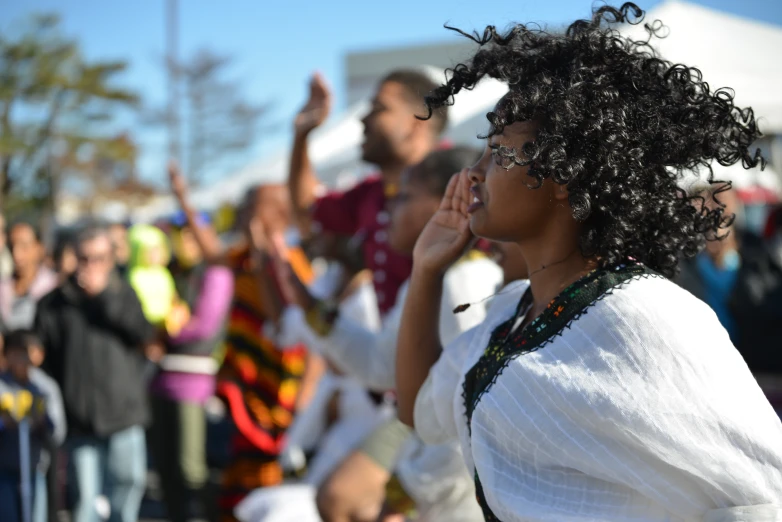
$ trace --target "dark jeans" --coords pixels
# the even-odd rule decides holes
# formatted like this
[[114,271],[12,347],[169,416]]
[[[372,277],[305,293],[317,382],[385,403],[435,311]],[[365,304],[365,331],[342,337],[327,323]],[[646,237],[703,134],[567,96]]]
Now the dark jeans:
[[173,522],[186,522],[190,517],[190,507],[195,504],[201,511],[200,516],[216,521],[216,499],[214,489],[209,482],[209,472],[206,456],[206,430],[207,426],[204,409],[200,404],[174,400],[153,396],[151,400],[153,415],[153,424],[150,434],[152,454],[160,478],[169,519]]
[[49,439],[45,441],[45,457],[48,461],[48,466],[43,465],[42,461],[37,468],[34,479],[35,483],[35,491],[33,509],[33,522],[53,522],[57,520],[59,503],[58,490],[59,482],[57,474],[59,469],[58,463],[59,455],[59,448]]
[[[20,473],[0,470],[0,521],[5,522],[22,522],[23,518],[22,509],[21,486],[21,478]],[[33,482],[34,472],[31,472],[30,479],[31,477],[30,489],[31,497],[30,501],[31,509],[34,502],[35,490]]]

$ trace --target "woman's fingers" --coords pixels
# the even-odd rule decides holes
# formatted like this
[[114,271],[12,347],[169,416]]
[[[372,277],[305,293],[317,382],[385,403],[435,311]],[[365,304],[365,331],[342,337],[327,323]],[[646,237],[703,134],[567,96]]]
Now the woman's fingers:
[[468,215],[467,210],[472,199],[472,193],[470,192],[471,184],[469,177],[469,168],[464,168],[459,175],[458,198],[459,206],[455,208],[466,217]]
[[441,201],[440,210],[450,210],[454,208],[453,205],[454,198],[458,191],[458,187],[460,182],[460,174],[454,174],[451,178],[448,184],[444,195]]

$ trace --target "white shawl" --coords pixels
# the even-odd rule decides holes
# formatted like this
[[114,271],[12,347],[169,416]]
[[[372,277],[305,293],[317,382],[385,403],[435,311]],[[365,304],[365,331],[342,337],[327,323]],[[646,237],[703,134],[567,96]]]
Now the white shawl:
[[419,393],[415,413],[416,429],[423,440],[432,443],[459,438],[467,466],[478,473],[489,507],[502,522],[541,521],[612,521],[761,522],[782,521],[782,440],[782,425],[710,307],[662,277],[634,279],[598,301],[540,350],[514,357],[477,404],[468,430],[462,391],[465,373],[479,360],[495,327],[512,316],[525,287],[498,296],[483,324],[468,332],[447,347]]

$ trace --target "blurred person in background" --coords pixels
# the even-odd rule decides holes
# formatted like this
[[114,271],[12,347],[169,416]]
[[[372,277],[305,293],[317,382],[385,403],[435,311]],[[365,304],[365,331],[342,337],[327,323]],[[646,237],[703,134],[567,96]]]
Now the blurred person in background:
[[40,458],[35,475],[35,488],[33,510],[33,522],[45,522],[49,520],[56,520],[58,509],[57,485],[58,487],[56,460],[58,449],[64,441],[67,429],[64,407],[61,392],[56,382],[41,369],[45,356],[45,351],[40,340],[32,331],[19,331],[18,336],[23,339],[25,344],[28,348],[30,364],[29,373],[30,381],[38,387],[45,399],[48,416],[52,426],[52,432],[47,432],[43,440]]
[[772,259],[777,265],[782,267],[782,203],[778,203],[769,210],[763,233],[763,238],[766,243],[769,253]]
[[230,462],[224,470],[220,506],[222,520],[234,520],[234,507],[252,490],[280,484],[283,479],[283,470],[279,459],[284,443],[284,437],[296,411],[302,408],[301,397],[309,394],[301,385],[314,388],[314,381],[308,384],[305,373],[314,367],[303,346],[299,346],[290,352],[283,352],[264,332],[265,324],[275,320],[270,296],[275,294],[266,287],[269,281],[276,286],[276,276],[271,272],[273,268],[256,245],[253,229],[261,228],[285,249],[287,258],[306,279],[312,276],[308,260],[299,248],[287,249],[283,239],[290,223],[290,210],[287,192],[283,186],[269,185],[249,188],[241,206],[237,222],[243,236],[243,243],[227,253],[227,263],[234,271],[236,282],[228,329],[225,357],[218,378],[218,394],[227,402],[231,418],[237,429],[230,442]]
[[192,312],[189,320],[175,336],[166,338],[166,353],[160,361],[160,368],[151,385],[153,421],[151,439],[154,458],[161,480],[168,517],[173,522],[187,521],[190,517],[189,506],[194,503],[199,505],[204,516],[211,521],[216,520],[216,496],[209,484],[209,472],[206,456],[206,431],[205,402],[214,395],[217,364],[214,355],[225,334],[225,322],[233,297],[233,273],[228,267],[208,260],[198,238],[210,245],[217,241],[206,214],[195,214],[190,207],[184,178],[173,164],[169,170],[171,186],[182,210],[171,219],[168,229],[173,251],[172,274],[180,297]]
[[[327,364],[329,369],[319,381],[316,394],[304,410],[297,411],[294,422],[287,432],[285,448],[280,458],[284,468],[295,472],[282,486],[256,490],[236,507],[234,515],[244,522],[271,519],[296,520],[302,522],[320,522],[315,500],[317,489],[333,470],[373,429],[392,415],[393,411],[389,404],[378,405],[367,396],[366,389],[355,379],[342,375],[332,366]],[[306,288],[315,298],[338,303],[340,315],[374,332],[380,327],[380,321],[370,273],[359,268],[352,249],[344,237],[325,234],[309,244],[311,253],[318,251],[318,257],[329,261],[328,268]],[[266,323],[266,334],[275,340],[278,346],[285,347],[303,344],[312,352],[320,353],[316,345],[323,340],[311,330],[300,307],[290,306],[291,289],[272,284],[272,271],[262,273],[269,288],[279,295],[266,297],[276,307],[271,311],[272,321]],[[252,231],[256,248],[271,257],[271,264],[284,264],[262,228],[255,226]],[[284,287],[287,280],[283,277],[278,280]],[[345,287],[344,278],[350,278],[350,283]]]
[[73,236],[69,233],[60,233],[57,238],[52,253],[52,262],[53,268],[57,275],[60,284],[64,283],[76,270],[78,264]]
[[[382,317],[391,309],[402,284],[410,275],[412,265],[410,257],[394,252],[388,245],[388,228],[390,221],[389,203],[396,193],[402,172],[406,167],[416,164],[437,147],[447,123],[447,111],[443,109],[436,112],[430,120],[422,121],[417,116],[426,115],[422,97],[437,85],[423,72],[411,70],[391,71],[379,84],[369,111],[362,120],[364,128],[364,141],[362,145],[362,160],[379,167],[379,175],[368,178],[346,192],[337,192],[318,197],[319,182],[309,158],[309,136],[325,122],[331,110],[332,95],[324,79],[316,73],[310,82],[308,99],[295,119],[288,183],[295,221],[305,240],[324,232],[351,237],[361,255],[363,266],[371,272],[379,310]],[[372,393],[373,401],[382,402],[382,396]]]
[[146,448],[144,428],[148,423],[149,417],[143,373],[146,352],[155,352],[156,330],[145,320],[139,300],[131,287],[115,270],[112,244],[107,230],[99,228],[90,228],[80,233],[76,240],[77,270],[67,281],[40,301],[35,326],[46,352],[43,368],[58,384],[63,393],[68,425],[66,448],[69,454],[70,481],[75,497],[74,522],[97,522],[96,499],[106,490],[110,501],[110,521],[132,522],[137,520],[146,480]]
[[[33,379],[30,357],[30,347],[37,342],[34,337],[27,332],[17,330],[9,333],[5,338],[4,354],[7,368],[0,376],[0,469],[0,519],[4,522],[21,522],[27,518],[23,513],[23,502],[29,502],[30,508],[38,493],[35,487],[36,472],[40,463],[42,448],[53,430],[52,417],[49,413],[46,394]],[[25,485],[23,479],[21,452],[23,451],[22,433],[19,428],[22,421],[29,423],[26,443],[29,482]],[[25,488],[30,496],[24,500]]]
[[[738,337],[737,326],[731,308],[731,301],[742,264],[742,257],[739,246],[744,243],[739,236],[742,235],[735,225],[735,218],[726,230],[722,239],[707,242],[705,249],[693,258],[682,262],[678,280],[680,285],[711,306],[733,341],[737,345]],[[741,203],[735,190],[730,189],[728,185],[706,190],[701,194],[704,199],[703,205],[712,210],[723,204],[726,215],[735,215],[741,208]]]
[[130,244],[128,238],[128,226],[122,223],[114,223],[107,228],[109,233],[114,254],[116,269],[123,278],[127,275],[127,269],[131,254]]
[[238,223],[243,235],[243,243],[225,253],[213,246],[211,256],[215,256],[232,270],[234,277],[234,295],[229,314],[224,357],[217,377],[217,394],[227,403],[229,415],[236,428],[229,444],[230,462],[224,470],[219,505],[221,520],[234,520],[233,509],[251,490],[280,484],[283,479],[283,471],[278,458],[283,447],[285,434],[296,411],[304,407],[314,391],[323,368],[319,358],[309,357],[304,346],[285,352],[263,333],[265,322],[273,321],[263,271],[273,269],[254,243],[251,228],[262,227],[265,234],[279,246],[285,258],[303,280],[309,281],[313,275],[309,263],[301,248],[285,245],[285,235],[291,225],[291,212],[288,190],[282,185],[265,185],[249,188],[241,206]]
[[7,238],[6,223],[4,215],[0,212],[0,280],[10,277],[13,272],[13,260],[7,245]]
[[30,224],[21,222],[12,226],[9,231],[10,248],[14,264],[13,276],[0,281],[0,312],[2,316],[4,326],[8,331],[18,329],[28,329],[32,327],[35,315],[37,301],[57,286],[58,282],[56,274],[44,265],[45,250],[40,237],[38,230]]
[[[460,454],[458,444],[424,445],[399,420],[394,419],[377,429],[361,447],[347,458],[325,483],[318,494],[318,507],[322,517],[327,521],[372,520],[378,517],[385,493],[389,510],[411,516],[413,508],[417,519],[430,522],[473,521],[482,519],[470,476],[459,462]],[[394,389],[397,335],[408,284],[404,283],[397,297],[397,301],[387,316],[379,332],[372,332],[343,317],[322,315],[310,322],[323,339],[320,345],[324,356],[338,368],[371,389],[383,392]],[[467,146],[431,152],[422,162],[405,170],[392,207],[389,245],[397,252],[410,255],[421,232],[439,207],[449,181],[454,174],[479,159],[480,152]],[[485,298],[491,295],[502,281],[501,269],[478,250],[469,249],[461,259],[450,267],[445,277],[439,324],[440,337],[448,342],[482,321],[485,315]],[[461,313],[455,313],[456,308],[469,304]]]
[[[698,256],[682,263],[682,270],[677,280],[680,285],[711,306],[776,410],[782,414],[782,355],[777,348],[782,338],[782,258],[775,253],[774,244],[778,234],[767,227],[767,238],[762,238],[747,230],[739,229],[735,219],[722,239],[707,242],[706,247]],[[704,204],[712,210],[719,204],[725,204],[725,214],[741,215],[742,207],[737,191],[725,185],[703,192]]]
[[365,267],[373,272],[375,289],[381,314],[385,314],[394,305],[400,286],[410,276],[411,262],[410,257],[392,251],[387,244],[387,229],[390,219],[388,202],[395,195],[403,169],[419,162],[438,145],[441,135],[447,124],[446,110],[437,111],[431,119],[422,122],[416,116],[426,115],[422,97],[437,86],[425,73],[412,70],[398,70],[390,73],[380,82],[371,103],[371,108],[361,121],[364,127],[363,160],[378,167],[380,173],[363,181],[350,190],[317,197],[319,182],[309,159],[308,144],[310,134],[324,123],[331,109],[332,96],[323,78],[315,74],[310,82],[308,100],[294,120],[295,131],[288,182],[296,223],[305,239],[324,231],[354,237],[359,243]]

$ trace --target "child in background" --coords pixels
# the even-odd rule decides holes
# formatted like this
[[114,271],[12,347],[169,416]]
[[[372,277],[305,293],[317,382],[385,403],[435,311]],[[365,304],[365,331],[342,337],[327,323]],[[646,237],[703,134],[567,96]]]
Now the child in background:
[[65,440],[67,425],[62,396],[58,383],[40,368],[45,358],[44,348],[38,337],[29,332],[23,332],[27,339],[29,357],[31,365],[29,369],[29,380],[40,389],[44,396],[48,418],[52,424],[52,430],[44,440],[44,444],[34,479],[35,490],[33,508],[33,522],[44,522],[57,519],[57,479],[56,458],[57,450]]
[[63,233],[57,237],[54,249],[52,255],[52,269],[56,272],[60,285],[67,280],[76,270],[78,262],[75,249],[74,238],[71,234]]
[[134,225],[129,232],[129,238],[131,253],[128,270],[128,278],[140,301],[146,318],[152,324],[165,330],[171,336],[176,336],[189,319],[189,309],[178,296],[174,280],[167,266],[170,259],[168,240],[164,232],[156,227],[148,225]]
[[[53,427],[47,416],[45,394],[30,378],[31,365],[29,351],[31,345],[34,341],[34,337],[26,332],[14,331],[5,336],[5,357],[7,369],[0,376],[0,520],[7,522],[17,522],[23,520],[23,476],[27,477],[28,481],[26,489],[32,494],[33,488],[32,479],[40,460],[41,447]],[[21,454],[20,425],[23,421],[29,423],[29,440],[27,446],[29,450],[29,468],[24,474],[21,465]]]

